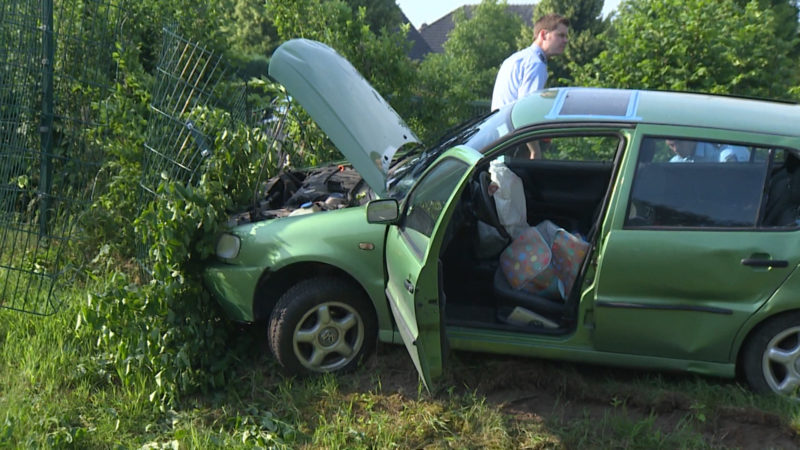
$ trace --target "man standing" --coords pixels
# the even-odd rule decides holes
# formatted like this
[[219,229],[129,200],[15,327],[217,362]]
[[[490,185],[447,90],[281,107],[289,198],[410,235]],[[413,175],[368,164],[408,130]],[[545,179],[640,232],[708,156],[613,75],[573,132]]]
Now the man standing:
[[547,14],[534,23],[534,41],[532,45],[511,55],[502,64],[498,72],[493,92],[491,108],[495,110],[544,87],[548,77],[547,68],[547,57],[562,54],[568,41],[568,34],[569,20],[557,14]]

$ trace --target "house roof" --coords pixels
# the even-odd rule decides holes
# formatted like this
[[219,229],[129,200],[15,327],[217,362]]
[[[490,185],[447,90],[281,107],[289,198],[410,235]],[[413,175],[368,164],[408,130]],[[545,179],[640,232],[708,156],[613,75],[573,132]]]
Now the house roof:
[[[453,19],[454,13],[460,9],[464,10],[467,18],[471,18],[474,10],[478,5],[465,5],[454,10],[430,24],[423,24],[419,29],[419,33],[426,42],[431,52],[438,53],[444,53],[443,45],[447,40],[449,34],[454,27],[454,23]],[[507,5],[507,9],[520,17],[527,26],[532,26],[532,18],[535,7],[535,4],[522,4],[520,5]]]
[[422,60],[426,54],[431,52],[431,49],[425,39],[415,27],[410,22],[404,13],[401,12],[402,18],[402,23],[404,24],[408,23],[410,25],[408,34],[406,36],[406,40],[412,42],[412,47],[408,53],[409,57],[414,60]]

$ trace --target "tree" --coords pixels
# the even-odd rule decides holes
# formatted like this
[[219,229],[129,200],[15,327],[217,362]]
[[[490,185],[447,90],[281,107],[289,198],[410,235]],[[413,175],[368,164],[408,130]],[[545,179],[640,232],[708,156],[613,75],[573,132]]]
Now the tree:
[[[547,14],[554,13],[562,15],[570,20],[570,41],[563,55],[548,61],[548,69],[552,74],[548,80],[548,85],[569,85],[573,83],[572,67],[581,66],[592,61],[605,47],[605,42],[600,36],[608,27],[608,21],[601,16],[604,0],[541,0],[534,11],[533,22]],[[528,46],[534,41],[533,27],[525,27],[517,42],[519,49]]]
[[498,67],[504,59],[516,49],[514,43],[522,27],[522,23],[518,16],[508,11],[505,0],[499,3],[495,0],[483,0],[472,12],[469,18],[463,8],[455,12],[454,19],[454,26],[444,47],[444,54],[429,54],[420,66],[421,88],[419,93],[424,103],[423,114],[429,114],[423,121],[431,130],[438,130],[455,124],[476,113],[471,101],[490,99]]
[[608,39],[607,48],[595,60],[577,71],[576,80],[583,84],[616,87],[664,89],[786,98],[789,87],[796,83],[789,54],[792,44],[775,37],[774,16],[771,10],[761,10],[755,0],[742,8],[733,0],[627,0],[621,4],[613,24],[614,32]]
[[474,93],[475,98],[490,98],[497,69],[505,58],[514,51],[514,43],[521,30],[522,22],[518,16],[508,11],[506,1],[499,3],[495,0],[485,0],[474,8],[472,17],[468,18],[464,8],[457,10],[454,15],[454,27],[443,47],[446,54],[453,56],[461,66],[459,71],[473,71],[465,81],[465,88]]
[[353,64],[366,79],[385,97],[391,97],[399,103],[410,97],[409,89],[413,82],[415,74],[412,66],[406,54],[410,44],[404,39],[408,30],[407,26],[402,27],[400,32],[391,32],[385,28],[378,33],[372,32],[366,20],[366,8],[360,8],[354,11],[347,2],[339,0],[296,0],[291,2],[269,1],[266,5],[267,14],[271,17],[281,39],[306,38],[320,41],[334,48]]
[[[791,55],[794,57],[800,57],[800,44],[798,24],[798,16],[800,13],[800,8],[797,0],[757,0],[760,9],[765,10],[771,10],[775,18],[774,24],[775,36],[778,38],[788,42],[792,42],[792,48]],[[743,8],[752,0],[737,0],[737,3]]]
[[394,30],[398,28],[401,23],[401,11],[394,0],[347,0],[347,2],[352,8],[354,12],[358,12],[358,8],[364,7],[366,12],[365,18],[368,25],[373,33],[379,33],[382,29]]
[[225,0],[234,2],[232,7],[224,10],[224,20],[220,28],[229,35],[228,40],[234,52],[253,57],[270,55],[277,45],[277,33],[267,13],[263,0]]

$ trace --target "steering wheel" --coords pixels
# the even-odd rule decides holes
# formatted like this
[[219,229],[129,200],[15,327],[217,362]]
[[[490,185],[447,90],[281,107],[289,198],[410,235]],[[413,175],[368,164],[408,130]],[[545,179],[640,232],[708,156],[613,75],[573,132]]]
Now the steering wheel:
[[479,181],[477,185],[478,192],[476,196],[475,213],[478,219],[483,221],[494,227],[500,234],[503,238],[510,239],[510,236],[500,222],[493,197],[489,193],[489,186],[491,182],[490,174],[486,170],[479,173]]

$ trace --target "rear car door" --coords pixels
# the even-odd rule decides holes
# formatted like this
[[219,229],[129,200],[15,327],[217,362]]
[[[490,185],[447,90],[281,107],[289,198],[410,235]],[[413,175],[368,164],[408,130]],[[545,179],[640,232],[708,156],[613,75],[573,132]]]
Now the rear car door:
[[443,320],[444,297],[440,291],[440,278],[439,255],[446,231],[448,221],[455,203],[454,199],[470,168],[466,162],[452,157],[446,157],[434,165],[413,188],[403,205],[403,209],[398,225],[388,226],[386,243],[386,265],[388,277],[386,295],[403,341],[426,387],[430,389],[434,380],[442,373],[444,364],[442,347],[445,343]]
[[[763,219],[767,213],[764,197],[783,151],[754,136],[731,132],[695,131],[672,127],[642,126],[632,142],[639,152],[629,156],[622,180],[630,180],[618,190],[614,216],[604,236],[598,265],[595,308],[595,345],[599,350],[672,358],[727,362],[735,335],[744,321],[760,308],[800,261],[800,241],[794,238],[796,227],[763,226]],[[702,151],[686,157],[675,157],[666,142],[671,139],[683,139]],[[722,162],[718,155],[730,155],[726,148],[734,148],[746,157],[737,162]]]

